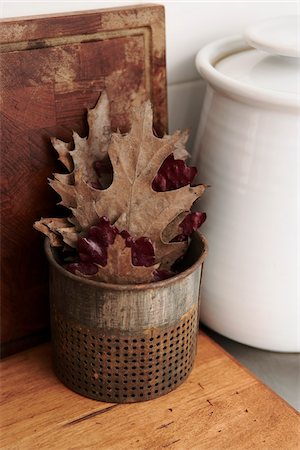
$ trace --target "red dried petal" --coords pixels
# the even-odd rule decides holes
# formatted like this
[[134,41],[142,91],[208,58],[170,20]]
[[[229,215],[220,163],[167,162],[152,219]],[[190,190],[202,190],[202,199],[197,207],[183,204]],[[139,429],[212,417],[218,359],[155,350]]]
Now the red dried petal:
[[182,231],[183,232],[179,234],[170,242],[181,242],[186,241],[189,236],[201,226],[206,219],[206,214],[202,212],[195,212],[187,215],[183,220],[179,226],[179,227]]
[[70,272],[74,274],[78,271],[85,275],[94,275],[97,273],[98,269],[98,267],[94,264],[92,264],[81,262],[77,263],[72,263],[64,265],[64,268]]
[[179,242],[186,241],[188,237],[202,225],[206,219],[206,213],[202,212],[192,212],[194,213],[189,213],[185,218],[180,224],[179,227],[182,231],[182,233],[181,233],[174,238],[171,242]]
[[186,165],[185,161],[179,159],[175,159],[173,153],[165,159],[152,183],[152,188],[158,192],[162,192],[177,189],[192,183],[193,180],[197,173],[196,167],[190,167]]
[[82,271],[95,270],[96,264],[103,266],[107,266],[107,259],[108,255],[107,251],[108,247],[114,243],[117,234],[120,234],[126,242],[126,246],[131,248],[132,260],[132,264],[138,266],[143,266],[148,267],[155,264],[155,257],[153,244],[149,238],[145,237],[141,237],[135,240],[129,233],[127,230],[119,231],[116,226],[111,225],[109,219],[104,216],[99,220],[98,224],[91,227],[88,231],[85,237],[79,237],[78,242],[79,262],[67,265],[66,268],[71,271],[80,270],[81,264],[83,264]]
[[136,266],[143,266],[148,267],[155,264],[155,257],[154,248],[152,242],[149,238],[145,237],[141,237],[135,240],[129,233],[127,230],[123,230],[120,234],[126,241],[126,246],[132,248],[132,264]]
[[126,246],[128,247],[132,247],[133,243],[134,243],[134,239],[129,233],[127,230],[122,230],[120,234],[126,242]]
[[156,191],[159,192],[163,192],[167,190],[167,182],[166,178],[164,174],[158,172],[158,173],[154,179],[152,184],[152,188]]
[[103,246],[107,246],[114,243],[115,238],[119,231],[115,226],[111,225],[109,220],[107,217],[103,216],[99,221],[97,225],[92,226],[89,230],[87,234],[87,238],[91,238],[99,243]]
[[132,264],[136,266],[142,266],[149,267],[155,264],[155,259],[154,248],[152,243],[150,239],[146,237],[141,237],[131,243],[132,253]]
[[80,237],[78,240],[78,249],[80,261],[86,263],[94,263],[103,266],[107,265],[107,247],[113,243],[117,234],[118,234],[118,229],[110,224],[108,218],[102,217],[99,221],[97,225],[92,226],[87,233],[86,237]]
[[206,213],[202,212],[192,212],[194,213],[189,213],[185,218],[180,224],[179,226],[182,230],[182,234],[188,236],[198,229],[204,222],[206,219]]
[[79,238],[78,242],[78,246],[79,256],[81,262],[90,263],[94,263],[99,264],[104,267],[107,263],[107,247],[101,243],[97,242],[92,239],[84,238]]

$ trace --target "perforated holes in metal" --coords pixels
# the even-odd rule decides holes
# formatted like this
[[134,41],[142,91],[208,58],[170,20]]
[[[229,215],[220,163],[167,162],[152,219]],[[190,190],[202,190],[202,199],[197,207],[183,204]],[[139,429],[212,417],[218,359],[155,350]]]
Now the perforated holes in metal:
[[61,315],[55,314],[53,320],[53,337],[55,370],[60,380],[71,389],[88,397],[102,401],[126,403],[142,401],[155,398],[170,391],[183,382],[191,371],[195,356],[198,325],[196,308],[191,308],[174,327],[150,329],[140,334],[125,335],[117,332],[109,333],[105,330],[88,329],[67,321]]

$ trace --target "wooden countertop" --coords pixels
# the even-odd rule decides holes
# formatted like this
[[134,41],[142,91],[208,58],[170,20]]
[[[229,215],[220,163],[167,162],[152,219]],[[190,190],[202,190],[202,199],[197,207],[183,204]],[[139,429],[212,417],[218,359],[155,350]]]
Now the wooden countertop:
[[1,430],[0,445],[1,449],[18,449],[22,450],[47,449],[62,450],[66,449],[153,450],[167,448],[177,450],[203,449],[216,450],[264,449],[295,450],[300,448],[300,423],[299,414],[240,365],[212,340],[203,333],[199,335],[197,359],[191,375],[183,384],[174,391],[158,399],[143,403],[127,404],[109,404],[86,399],[64,387],[53,374],[51,366],[50,345],[46,344],[8,358],[1,363]]

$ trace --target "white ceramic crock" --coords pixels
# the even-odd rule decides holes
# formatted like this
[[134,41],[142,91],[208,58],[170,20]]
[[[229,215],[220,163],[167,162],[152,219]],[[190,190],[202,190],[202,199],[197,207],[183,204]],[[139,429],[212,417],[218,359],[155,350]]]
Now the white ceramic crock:
[[207,326],[232,339],[256,347],[275,351],[296,352],[300,351],[299,249],[300,241],[299,199],[300,195],[300,145],[299,58],[299,47],[296,42],[295,31],[299,30],[296,18],[283,18],[250,28],[246,34],[247,42],[257,48],[251,48],[244,38],[234,37],[223,39],[206,46],[197,54],[196,63],[198,70],[208,84],[193,154],[198,169],[200,181],[211,186],[202,199],[201,208],[208,213],[207,223],[203,225],[203,232],[207,237],[210,244],[210,253],[204,268],[202,294],[201,319]]

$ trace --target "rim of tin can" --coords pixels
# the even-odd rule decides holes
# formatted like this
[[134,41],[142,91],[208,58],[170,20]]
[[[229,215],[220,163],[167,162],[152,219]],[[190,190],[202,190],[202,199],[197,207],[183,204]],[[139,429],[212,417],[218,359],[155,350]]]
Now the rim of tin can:
[[77,282],[104,289],[121,291],[130,290],[142,290],[153,289],[170,285],[185,278],[195,271],[199,267],[202,265],[208,253],[208,246],[206,238],[198,232],[194,232],[192,239],[194,238],[198,243],[202,245],[202,251],[200,255],[194,263],[190,267],[176,275],[164,280],[149,283],[135,284],[120,284],[108,283],[92,280],[75,275],[63,268],[54,258],[49,238],[46,237],[44,245],[46,255],[49,263],[65,276]]

